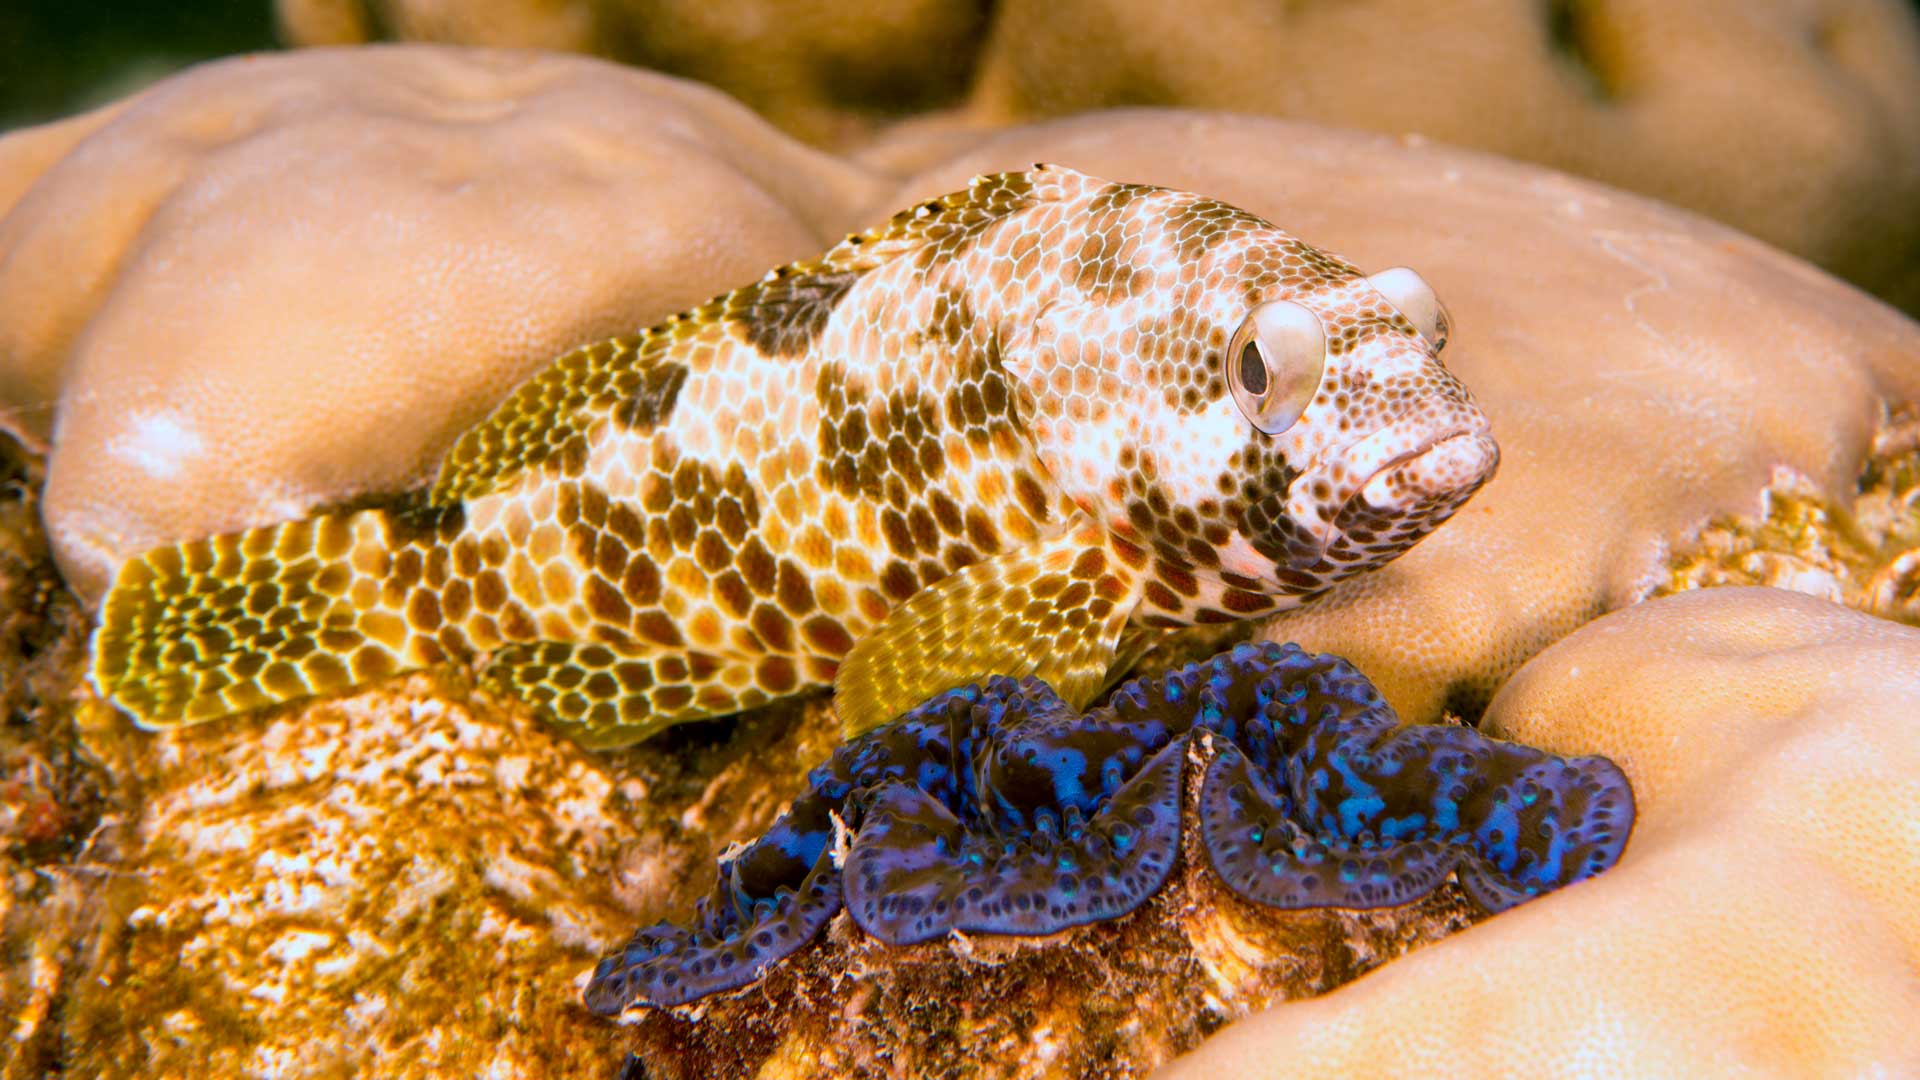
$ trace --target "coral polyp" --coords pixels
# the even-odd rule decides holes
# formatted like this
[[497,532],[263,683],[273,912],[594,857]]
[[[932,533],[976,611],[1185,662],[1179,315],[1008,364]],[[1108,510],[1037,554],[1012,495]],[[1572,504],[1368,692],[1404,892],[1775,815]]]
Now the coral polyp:
[[1130,914],[1164,885],[1179,859],[1190,761],[1198,771],[1197,824],[1208,864],[1234,895],[1267,907],[1365,909],[1409,904],[1456,877],[1472,901],[1491,913],[1603,871],[1619,859],[1634,819],[1632,793],[1618,767],[1600,757],[1564,759],[1455,726],[1400,727],[1392,709],[1351,663],[1290,645],[1240,645],[1208,661],[1123,685],[1100,707],[1079,714],[1039,680],[999,678],[937,695],[897,721],[846,744],[809,776],[809,788],[764,836],[722,858],[714,887],[687,928],[664,922],[644,929],[595,970],[584,998],[593,1011],[614,1016],[636,1006],[672,1007],[746,985],[810,942],[843,905],[859,931],[890,946],[914,945],[957,933],[1036,937]]

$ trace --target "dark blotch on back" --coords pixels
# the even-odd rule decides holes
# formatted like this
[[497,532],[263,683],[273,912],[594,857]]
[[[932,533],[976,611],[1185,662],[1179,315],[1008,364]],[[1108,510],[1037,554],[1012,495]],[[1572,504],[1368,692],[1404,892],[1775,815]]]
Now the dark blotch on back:
[[627,429],[642,430],[655,428],[670,416],[680,390],[687,376],[685,365],[662,360],[646,366],[641,370],[638,387],[615,407],[614,415],[615,421]]
[[1169,223],[1178,256],[1184,260],[1198,260],[1236,231],[1249,231],[1269,227],[1261,219],[1235,207],[1211,199],[1199,198],[1180,208],[1173,214]]
[[392,541],[401,545],[420,545],[453,540],[466,524],[463,503],[437,504],[430,502],[425,489],[397,494],[387,493],[362,496],[323,506],[313,516],[348,515],[368,510],[384,511]]
[[864,271],[799,271],[785,266],[776,272],[776,277],[742,292],[743,306],[732,314],[751,344],[768,355],[793,358],[806,350],[825,326],[835,308]]
[[1136,237],[1129,237],[1127,229],[1128,207],[1137,200],[1160,189],[1131,184],[1114,184],[1103,189],[1089,202],[1086,235],[1075,254],[1075,284],[1098,301],[1109,301],[1127,298],[1148,287],[1152,280],[1151,270],[1138,261],[1142,253]]

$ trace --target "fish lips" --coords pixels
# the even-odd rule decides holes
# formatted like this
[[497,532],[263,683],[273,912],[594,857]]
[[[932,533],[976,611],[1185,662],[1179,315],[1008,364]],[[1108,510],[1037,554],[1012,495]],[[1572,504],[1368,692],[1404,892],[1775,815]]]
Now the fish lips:
[[1483,416],[1435,424],[1404,420],[1350,445],[1296,479],[1290,489],[1286,511],[1308,543],[1289,545],[1287,565],[1300,570],[1318,563],[1336,536],[1362,527],[1374,536],[1376,547],[1384,538],[1399,542],[1391,545],[1403,549],[1444,521],[1497,471],[1500,453]]
[[1423,448],[1393,457],[1342,504],[1342,515],[1359,500],[1378,511],[1411,508],[1456,497],[1462,498],[1484,484],[1497,470],[1500,448],[1484,428],[1445,435]]

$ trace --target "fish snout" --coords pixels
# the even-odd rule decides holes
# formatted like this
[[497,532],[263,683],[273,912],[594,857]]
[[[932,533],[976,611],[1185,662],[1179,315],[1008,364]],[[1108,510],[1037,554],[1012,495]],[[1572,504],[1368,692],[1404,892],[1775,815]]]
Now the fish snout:
[[1414,411],[1332,453],[1295,480],[1289,492],[1285,513],[1313,544],[1296,546],[1290,561],[1296,569],[1315,563],[1345,537],[1349,545],[1373,549],[1390,537],[1395,553],[1408,547],[1447,518],[1498,470],[1499,450],[1485,415],[1469,400],[1447,399]]

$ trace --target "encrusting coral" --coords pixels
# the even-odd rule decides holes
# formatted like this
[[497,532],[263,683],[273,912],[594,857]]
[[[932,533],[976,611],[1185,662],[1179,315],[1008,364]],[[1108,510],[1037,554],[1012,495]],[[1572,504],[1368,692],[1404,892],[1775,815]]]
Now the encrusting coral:
[[290,43],[305,46],[356,44],[382,40],[569,50],[601,56],[714,85],[759,111],[790,133],[819,144],[846,144],[903,113],[954,103],[963,96],[984,35],[990,5],[980,0],[598,0],[591,4],[522,0],[273,0],[282,32]]
[[[1270,114],[1337,127],[1414,134],[1584,176],[1707,215],[1806,258],[1915,312],[1920,306],[1920,109],[1920,16],[1906,0],[1478,0],[1439,17],[1424,0],[1375,0],[1346,4],[1277,4],[1264,0],[1208,0],[1174,7],[1151,0],[1002,0],[976,89],[976,121],[1058,116],[1111,106],[1160,105]],[[1416,35],[1419,63],[1406,62]]]
[[1173,106],[1276,115],[1322,125],[1429,137],[1583,175],[1712,216],[1817,263],[1914,311],[1920,309],[1920,117],[1920,21],[1908,0],[1472,0],[1439,17],[1425,0],[1361,0],[1341,4],[1216,0],[1170,5],[1154,0],[923,0],[890,3],[751,0],[613,0],[562,5],[548,0],[278,0],[284,27],[298,45],[378,39],[575,49],[703,79],[745,101],[793,134],[847,147],[885,115],[950,103],[972,82],[971,101],[956,114],[981,127],[1120,106]]
[[[1238,646],[1214,659],[1119,687],[1107,704],[1079,715],[1037,680],[999,679],[939,695],[901,719],[845,745],[810,776],[809,790],[760,838],[727,853],[691,927],[664,923],[640,930],[624,949],[602,961],[584,992],[588,1007],[605,1015],[671,1009],[747,985],[812,941],[842,906],[859,932],[890,946],[907,946],[959,936],[978,945],[988,936],[1040,937],[1130,915],[1167,884],[1189,831],[1228,890],[1247,901],[1283,910],[1404,908],[1431,895],[1455,873],[1467,896],[1488,913],[1600,873],[1617,861],[1632,826],[1633,797],[1618,769],[1600,757],[1564,760],[1460,727],[1403,727],[1363,677],[1344,661],[1270,643]],[[724,1042],[737,1010],[711,1016],[696,1009],[689,1022],[722,1026],[708,1041]],[[1199,764],[1191,800],[1183,794],[1189,757]],[[1004,1061],[972,1075],[1014,1074],[1021,1065]],[[1182,830],[1189,800],[1196,826]]]

